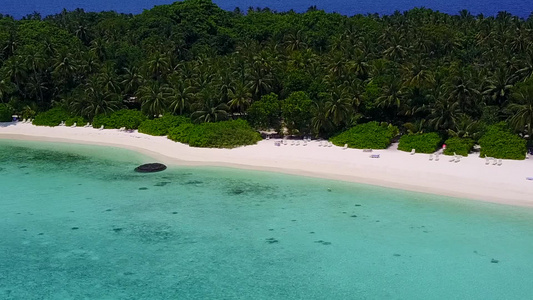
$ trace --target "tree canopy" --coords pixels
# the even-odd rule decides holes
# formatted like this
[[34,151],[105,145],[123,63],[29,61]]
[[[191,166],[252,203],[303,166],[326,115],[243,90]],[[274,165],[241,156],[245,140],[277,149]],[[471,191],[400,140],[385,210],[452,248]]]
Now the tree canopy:
[[107,12],[64,11],[44,18],[34,15],[18,20],[4,16],[0,18],[0,103],[6,104],[16,113],[30,115],[58,106],[72,114],[90,120],[101,114],[108,115],[125,108],[141,110],[148,118],[165,114],[183,115],[198,123],[255,116],[257,127],[286,127],[293,133],[330,137],[361,123],[373,121],[389,123],[406,132],[415,128],[419,132],[437,132],[446,138],[464,130],[474,137],[484,126],[506,121],[516,133],[531,138],[533,89],[533,18],[524,19],[502,12],[495,16],[473,16],[465,11],[455,16],[420,8],[390,15],[362,15],[348,16],[311,9],[304,13],[286,12],[278,13],[268,9],[248,9],[246,15],[237,9],[233,12],[222,10],[209,0],[187,0],[167,5],[157,6],[138,15]]

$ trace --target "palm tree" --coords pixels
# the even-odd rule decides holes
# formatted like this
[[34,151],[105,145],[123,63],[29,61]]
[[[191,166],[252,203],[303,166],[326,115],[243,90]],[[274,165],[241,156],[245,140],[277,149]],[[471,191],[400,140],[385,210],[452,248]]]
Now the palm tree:
[[137,95],[141,103],[141,108],[144,112],[150,116],[158,116],[164,113],[167,108],[169,103],[171,102],[172,92],[167,84],[162,84],[156,81],[154,81],[143,86],[138,90]]
[[3,99],[7,97],[7,96],[15,90],[14,84],[8,79],[2,79],[4,80],[0,80],[0,102],[4,102]]
[[230,100],[228,101],[228,105],[231,110],[236,111],[242,113],[250,106],[252,96],[247,87],[241,83],[238,83],[234,90],[230,90],[228,95]]
[[144,80],[143,76],[140,73],[137,67],[133,67],[129,68],[125,68],[124,70],[124,74],[122,77],[121,86],[122,84],[122,90],[128,95],[134,94],[137,90],[142,84]]
[[434,130],[447,130],[454,127],[456,123],[458,115],[460,114],[459,103],[448,99],[443,99],[441,98],[436,101],[431,109],[431,113],[429,117],[429,122]]
[[215,122],[227,119],[228,117],[228,107],[225,103],[217,101],[214,97],[209,97],[208,92],[204,92],[199,103],[197,105],[197,110],[192,114],[192,118],[198,123],[211,122]]
[[152,78],[158,80],[170,70],[170,59],[165,55],[161,53],[157,52],[152,55],[152,56],[147,63],[148,72],[151,74]]
[[314,103],[312,111],[313,116],[311,120],[311,125],[314,132],[316,136],[320,136],[324,135],[332,130],[333,124],[328,116],[328,110],[323,102],[319,101]]
[[23,62],[22,56],[16,56],[11,58],[5,62],[3,68],[5,71],[5,73],[11,80],[15,85],[15,88],[22,93],[22,88],[21,83],[24,82],[27,76],[27,71]]
[[253,64],[249,74],[248,75],[248,80],[249,80],[248,84],[252,95],[255,100],[259,100],[261,96],[266,94],[270,92],[272,87],[273,80],[272,75],[268,67],[263,64],[259,61],[255,61]]
[[395,107],[398,111],[403,104],[404,96],[401,83],[397,80],[393,80],[383,88],[383,95],[377,98],[377,106],[383,108],[390,108]]
[[61,80],[68,85],[72,85],[74,81],[74,75],[77,70],[77,65],[74,57],[72,53],[66,52],[64,51],[59,53],[58,57],[56,58],[56,62],[54,66],[53,73],[55,75]]
[[299,30],[294,33],[291,33],[287,35],[285,41],[286,49],[290,51],[302,50],[303,49],[307,48],[307,44],[305,42],[305,38],[304,34],[302,30]]
[[474,140],[478,140],[480,136],[481,132],[481,122],[473,120],[471,117],[465,114],[460,114],[458,118],[456,119],[455,126],[447,131],[449,136],[463,138],[469,138]]
[[103,89],[98,87],[95,82],[89,82],[83,92],[77,95],[73,95],[74,99],[70,105],[70,109],[77,114],[91,119],[100,114],[108,114],[115,111],[121,107],[121,100],[119,96],[112,93],[104,92]]
[[488,81],[488,85],[483,92],[483,95],[487,95],[491,100],[491,104],[495,104],[501,107],[507,100],[509,96],[514,83],[514,79],[511,75],[508,68],[499,68]]
[[509,104],[508,109],[514,113],[510,119],[510,124],[518,131],[525,131],[528,135],[530,140],[533,139],[533,86],[529,84],[518,91],[512,94],[511,100],[513,101]]
[[474,86],[474,82],[470,74],[466,74],[462,71],[460,71],[459,74],[454,77],[452,81],[448,86],[449,101],[453,102],[457,102],[459,104],[459,108],[465,113],[472,114],[477,108],[477,102],[480,92]]
[[195,94],[194,89],[187,81],[182,78],[176,77],[170,79],[171,85],[172,97],[170,98],[169,109],[174,113],[178,113],[181,115],[188,110],[190,106],[193,102],[195,98]]
[[346,122],[350,114],[352,106],[352,101],[345,89],[343,89],[340,87],[335,87],[328,95],[325,105],[327,112],[326,116],[332,120],[333,124],[338,125]]

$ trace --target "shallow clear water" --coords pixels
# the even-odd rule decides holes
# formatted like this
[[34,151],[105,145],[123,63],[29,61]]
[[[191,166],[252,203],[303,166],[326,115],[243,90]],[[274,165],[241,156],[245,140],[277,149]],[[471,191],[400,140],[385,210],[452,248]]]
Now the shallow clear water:
[[0,299],[529,299],[533,293],[531,282],[533,275],[533,210],[388,189],[364,185],[260,172],[215,168],[174,167],[157,174],[139,174],[132,171],[134,167],[151,159],[126,150],[102,147],[0,140]]

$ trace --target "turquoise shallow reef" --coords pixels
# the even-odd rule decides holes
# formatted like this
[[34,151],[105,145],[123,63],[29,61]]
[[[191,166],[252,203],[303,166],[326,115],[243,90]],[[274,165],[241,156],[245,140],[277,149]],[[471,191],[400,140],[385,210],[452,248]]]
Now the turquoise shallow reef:
[[134,167],[151,159],[127,150],[90,146],[0,140],[0,299],[529,299],[533,293],[531,282],[533,275],[533,210],[328,180],[222,168],[172,167],[161,173],[143,174],[133,172]]

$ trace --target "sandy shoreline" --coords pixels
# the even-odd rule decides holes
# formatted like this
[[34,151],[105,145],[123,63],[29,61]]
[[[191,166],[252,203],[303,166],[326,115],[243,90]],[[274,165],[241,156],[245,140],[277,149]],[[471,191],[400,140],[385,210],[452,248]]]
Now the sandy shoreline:
[[103,145],[121,147],[140,152],[167,164],[217,166],[269,171],[362,183],[428,193],[514,205],[533,207],[533,181],[529,181],[525,178],[533,175],[533,158],[522,161],[504,160],[502,165],[485,165],[485,160],[473,154],[463,159],[458,163],[449,162],[450,156],[441,156],[439,161],[430,161],[427,154],[412,154],[396,150],[396,144],[385,150],[374,150],[373,154],[380,154],[380,158],[369,158],[370,154],[354,149],[343,149],[339,147],[319,147],[319,141],[312,141],[307,146],[288,145],[274,146],[275,140],[263,140],[256,145],[230,149],[214,149],[194,148],[187,145],[173,142],[163,137],[155,137],[135,132],[122,132],[113,129],[101,131],[93,128],[41,127],[26,124],[20,123],[0,123],[0,138],[11,139]]

